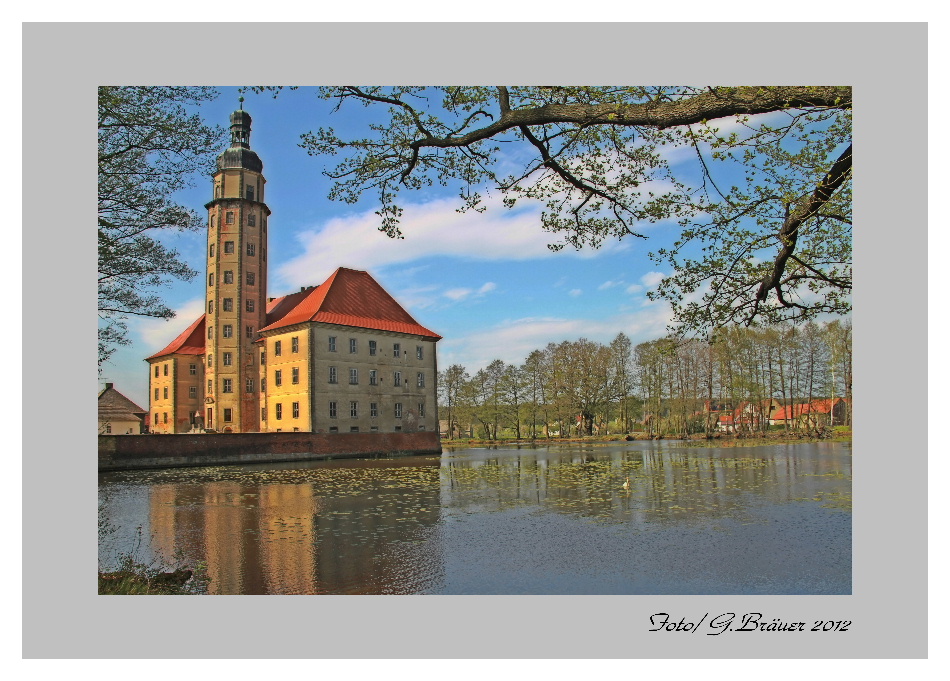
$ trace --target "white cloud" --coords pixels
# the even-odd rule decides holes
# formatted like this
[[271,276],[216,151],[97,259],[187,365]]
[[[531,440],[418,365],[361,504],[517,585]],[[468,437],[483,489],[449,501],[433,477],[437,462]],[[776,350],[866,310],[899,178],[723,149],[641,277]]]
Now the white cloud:
[[472,293],[472,289],[466,288],[457,288],[445,291],[442,295],[456,302],[465,299]]
[[491,328],[461,337],[445,339],[439,343],[439,362],[442,367],[457,363],[463,365],[471,373],[485,367],[497,358],[508,364],[520,365],[533,350],[544,350],[548,343],[558,343],[566,340],[573,341],[583,337],[606,345],[622,331],[636,344],[665,336],[671,317],[668,305],[661,304],[602,319],[528,318],[505,321]]
[[577,297],[581,295],[583,290],[579,289],[573,289],[569,291],[568,295],[572,297]]
[[469,298],[477,299],[496,289],[497,285],[493,282],[485,282],[477,291],[470,288],[455,288],[444,291],[442,295],[455,302],[460,302]]
[[660,283],[665,276],[663,273],[657,272],[649,272],[643,275],[640,279],[643,285],[649,288],[654,288]]
[[[557,236],[542,230],[540,217],[541,207],[536,204],[508,211],[501,205],[500,197],[493,196],[485,201],[486,211],[458,213],[458,198],[441,199],[422,204],[405,204],[401,223],[404,239],[391,239],[378,231],[379,217],[372,211],[330,219],[321,225],[299,232],[291,247],[296,254],[277,268],[272,269],[273,283],[291,290],[299,286],[322,283],[336,268],[341,266],[373,272],[391,266],[414,262],[427,257],[459,257],[473,260],[516,261],[546,258],[555,255],[546,245],[558,241]],[[588,259],[628,249],[630,245],[614,239],[606,243],[599,249],[565,250],[558,254]],[[276,246],[271,253],[273,258],[285,259]]]
[[614,287],[619,286],[624,284],[625,282],[621,280],[613,280],[611,281],[607,281],[598,286],[598,290],[607,290]]
[[637,284],[632,284],[625,289],[626,293],[630,294],[642,292],[644,290],[644,286]]
[[203,314],[205,302],[203,297],[189,300],[183,303],[175,309],[176,317],[171,320],[167,320],[151,318],[137,318],[129,320],[130,337],[136,338],[135,346],[143,358],[151,355],[165,347]]

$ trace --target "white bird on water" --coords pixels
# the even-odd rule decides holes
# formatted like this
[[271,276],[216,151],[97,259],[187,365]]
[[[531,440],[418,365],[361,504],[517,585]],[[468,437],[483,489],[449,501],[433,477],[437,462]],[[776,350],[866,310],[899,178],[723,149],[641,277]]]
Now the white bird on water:
[[622,487],[625,490],[629,490],[630,486],[629,479],[629,477],[627,477]]

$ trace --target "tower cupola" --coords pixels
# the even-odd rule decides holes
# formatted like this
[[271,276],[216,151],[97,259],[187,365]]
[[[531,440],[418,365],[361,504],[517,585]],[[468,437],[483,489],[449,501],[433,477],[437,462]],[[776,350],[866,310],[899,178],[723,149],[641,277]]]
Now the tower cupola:
[[230,147],[223,152],[217,159],[217,168],[221,170],[228,168],[244,168],[258,173],[262,173],[263,165],[257,154],[250,149],[251,116],[243,110],[243,98],[241,98],[242,103],[240,109],[233,112],[230,117],[231,142]]

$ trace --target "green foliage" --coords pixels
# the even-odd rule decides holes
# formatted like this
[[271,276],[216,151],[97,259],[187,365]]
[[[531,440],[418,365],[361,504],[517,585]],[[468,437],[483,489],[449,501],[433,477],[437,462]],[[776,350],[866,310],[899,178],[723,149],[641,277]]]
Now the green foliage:
[[[772,430],[823,431],[827,425],[825,416],[770,427],[768,421],[774,408],[818,399],[851,398],[851,325],[837,320],[823,325],[808,322],[801,327],[785,325],[763,329],[738,327],[719,328],[709,340],[662,338],[632,346],[630,339],[621,333],[608,345],[584,339],[547,344],[546,348],[532,351],[521,366],[507,365],[498,360],[471,376],[462,365],[454,365],[441,374],[443,414],[460,434],[472,432],[477,439],[603,436],[638,431],[654,436],[710,435],[718,431],[719,415],[740,413],[734,428],[745,435]],[[850,410],[840,417],[850,423]]]
[[[145,562],[140,556],[143,543],[143,530],[138,526],[129,545],[116,552],[109,567],[99,566],[98,575],[98,594],[103,595],[186,595],[206,593],[209,580],[205,563],[196,564],[192,570],[183,567],[183,559],[180,551],[172,561],[157,559]],[[118,529],[107,517],[105,508],[100,504],[98,511],[98,535],[100,544],[113,542]],[[168,564],[173,566],[169,571]]]
[[[351,103],[378,110],[379,117],[364,138],[345,139],[328,127],[303,134],[302,145],[310,154],[340,159],[326,174],[335,180],[329,198],[353,203],[369,192],[378,198],[381,230],[392,237],[401,238],[401,193],[435,185],[458,188],[461,210],[483,210],[484,192],[498,191],[509,208],[524,200],[543,203],[541,226],[556,236],[551,249],[598,247],[610,238],[643,238],[648,223],[678,224],[681,235],[672,246],[651,253],[656,262],[674,269],[651,295],[671,302],[681,332],[708,330],[733,323],[796,321],[850,310],[851,268],[851,90],[847,87],[387,87],[334,86],[317,89],[321,98],[338,101],[337,109]],[[741,181],[729,187],[717,180],[729,166],[738,168]],[[695,160],[686,170],[670,161],[684,152]]]
[[211,172],[215,154],[223,142],[224,129],[205,126],[198,115],[188,113],[185,107],[212,99],[218,95],[213,89],[204,87],[106,86],[98,90],[98,249],[99,365],[107,360],[117,346],[129,344],[126,321],[130,315],[170,318],[175,315],[155,291],[173,279],[190,279],[196,274],[179,256],[175,250],[162,244],[156,230],[196,230],[204,223],[196,212],[172,201],[173,194],[188,185],[188,177],[196,171]]

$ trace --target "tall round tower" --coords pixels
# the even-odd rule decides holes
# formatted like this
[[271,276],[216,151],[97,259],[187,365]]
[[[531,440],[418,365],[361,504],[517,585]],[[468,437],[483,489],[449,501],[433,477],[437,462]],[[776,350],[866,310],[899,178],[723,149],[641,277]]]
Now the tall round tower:
[[241,108],[231,114],[231,145],[217,158],[217,169],[213,176],[213,199],[205,205],[208,212],[208,235],[206,297],[206,361],[205,412],[206,426],[224,432],[258,432],[260,428],[259,394],[261,390],[256,342],[259,330],[265,326],[267,282],[266,257],[268,208],[264,202],[263,163],[250,146],[251,116],[243,110],[243,97]]

